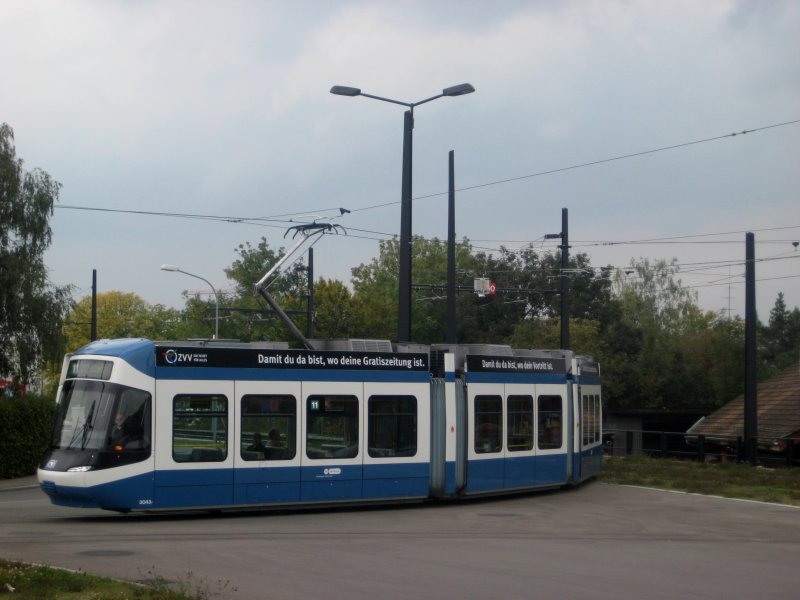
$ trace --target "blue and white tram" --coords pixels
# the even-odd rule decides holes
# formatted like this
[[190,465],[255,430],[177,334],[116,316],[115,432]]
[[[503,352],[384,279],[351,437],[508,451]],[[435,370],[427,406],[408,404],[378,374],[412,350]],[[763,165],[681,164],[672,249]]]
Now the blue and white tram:
[[163,342],[128,339],[95,341],[66,358],[59,389],[58,410],[52,443],[37,472],[41,487],[56,505],[107,509],[116,511],[208,509],[443,499],[551,488],[578,483],[596,474],[601,465],[601,390],[598,364],[567,351],[514,350],[507,346],[474,345],[392,346],[389,342],[362,340],[313,340],[315,350],[292,350],[282,343],[237,343],[217,341]]

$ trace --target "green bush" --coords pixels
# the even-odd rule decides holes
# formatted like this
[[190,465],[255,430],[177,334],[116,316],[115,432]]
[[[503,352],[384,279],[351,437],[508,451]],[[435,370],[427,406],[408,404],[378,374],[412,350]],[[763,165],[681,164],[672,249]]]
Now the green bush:
[[0,478],[11,478],[33,475],[49,444],[56,406],[53,399],[31,395],[10,397],[0,395]]

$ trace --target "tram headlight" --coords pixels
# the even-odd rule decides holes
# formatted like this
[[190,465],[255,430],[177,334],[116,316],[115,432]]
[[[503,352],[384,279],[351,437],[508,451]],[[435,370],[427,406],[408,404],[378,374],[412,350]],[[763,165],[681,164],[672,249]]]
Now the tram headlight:
[[87,466],[82,466],[72,467],[68,469],[67,468],[67,472],[86,472],[91,470],[92,468],[91,466],[85,465]]

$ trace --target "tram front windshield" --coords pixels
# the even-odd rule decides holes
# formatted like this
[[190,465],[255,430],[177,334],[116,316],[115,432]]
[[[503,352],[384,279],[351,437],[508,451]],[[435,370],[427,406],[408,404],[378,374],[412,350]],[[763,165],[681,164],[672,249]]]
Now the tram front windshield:
[[150,450],[150,394],[140,390],[103,381],[74,379],[65,381],[61,394],[51,447],[66,450],[106,450],[119,452],[125,450]]

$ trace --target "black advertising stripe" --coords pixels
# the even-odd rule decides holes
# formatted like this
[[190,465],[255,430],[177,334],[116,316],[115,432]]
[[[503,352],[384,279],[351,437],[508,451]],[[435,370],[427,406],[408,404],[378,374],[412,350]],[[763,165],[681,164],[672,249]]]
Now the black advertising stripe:
[[534,357],[494,356],[470,355],[467,358],[467,371],[472,372],[495,372],[541,374],[566,374],[566,364],[564,358]]
[[156,367],[178,366],[183,367],[302,369],[331,369],[336,370],[347,369],[397,371],[429,371],[428,355],[421,353],[398,354],[392,353],[260,349],[232,348],[208,348],[169,346],[155,346]]

